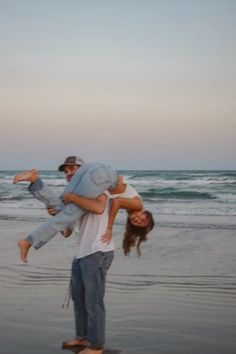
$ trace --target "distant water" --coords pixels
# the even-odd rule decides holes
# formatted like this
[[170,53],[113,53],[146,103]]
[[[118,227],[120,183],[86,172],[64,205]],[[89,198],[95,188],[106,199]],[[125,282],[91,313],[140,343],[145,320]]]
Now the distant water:
[[[236,171],[165,171],[125,170],[120,172],[126,179],[130,183],[136,188],[142,197],[146,208],[156,214],[166,216],[180,215],[191,216],[236,216]],[[12,184],[13,177],[19,171],[0,171],[0,213],[3,214],[1,210],[5,209],[4,218],[13,217],[13,209],[27,212],[27,210],[44,210],[44,206],[30,195],[27,189],[27,183]],[[50,186],[56,193],[61,194],[66,184],[63,174],[56,171],[41,171],[40,174],[46,184]],[[119,214],[118,223],[122,220],[122,213]]]

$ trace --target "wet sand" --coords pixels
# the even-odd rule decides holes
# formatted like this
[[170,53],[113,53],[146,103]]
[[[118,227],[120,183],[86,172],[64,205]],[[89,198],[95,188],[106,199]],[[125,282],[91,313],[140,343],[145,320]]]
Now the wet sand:
[[[117,246],[116,255],[108,277],[106,295],[107,319],[107,353],[140,354],[176,353],[197,354],[234,354],[236,350],[235,332],[236,328],[236,261],[235,257],[236,243],[235,230],[226,225],[232,225],[232,220],[225,220],[225,225],[216,218],[209,221],[211,228],[205,229],[202,222],[195,219],[186,227],[181,227],[187,223],[177,219],[167,222],[164,218],[159,220],[161,227],[157,227],[152,233],[148,242],[143,246],[141,258],[137,258],[134,254],[129,257],[123,256],[120,247],[123,227],[116,225],[114,238]],[[67,289],[70,273],[70,265],[75,252],[76,243],[74,237],[65,240],[59,234],[46,246],[39,251],[31,250],[27,266],[20,262],[17,246],[17,240],[27,235],[35,226],[34,222],[11,220],[1,220],[0,279],[0,332],[1,354],[43,354],[52,354],[61,353],[61,342],[74,336],[73,309],[72,302],[68,308],[61,308]]]

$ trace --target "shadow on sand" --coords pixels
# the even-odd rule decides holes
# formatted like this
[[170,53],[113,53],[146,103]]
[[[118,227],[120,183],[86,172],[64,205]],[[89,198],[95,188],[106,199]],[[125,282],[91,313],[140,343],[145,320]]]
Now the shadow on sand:
[[[123,352],[119,349],[113,349],[105,348],[103,352],[103,354],[120,354]],[[73,346],[75,347],[67,348],[61,348],[64,350],[68,350],[74,353],[80,353],[84,348],[85,347],[77,346]]]

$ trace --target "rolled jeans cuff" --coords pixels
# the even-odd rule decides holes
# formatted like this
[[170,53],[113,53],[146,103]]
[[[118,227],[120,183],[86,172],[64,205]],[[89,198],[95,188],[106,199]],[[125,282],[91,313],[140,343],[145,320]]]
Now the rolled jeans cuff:
[[37,180],[29,185],[28,189],[31,193],[34,192],[35,192],[43,188],[44,185],[42,180],[39,177]]
[[30,235],[26,237],[26,240],[30,242],[31,245],[33,245],[33,237]]
[[26,237],[26,240],[28,240],[32,246],[36,249],[38,249],[43,246],[45,242],[44,241],[40,242],[38,242],[35,246],[34,243],[34,239],[32,235],[30,235]]
[[81,340],[87,340],[87,336],[75,336],[76,339]]

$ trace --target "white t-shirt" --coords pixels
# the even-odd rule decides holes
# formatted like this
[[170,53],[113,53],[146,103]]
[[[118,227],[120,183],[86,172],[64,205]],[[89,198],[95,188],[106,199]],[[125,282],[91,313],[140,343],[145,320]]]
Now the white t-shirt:
[[81,218],[78,225],[78,229],[75,231],[77,235],[78,244],[76,258],[82,258],[89,255],[99,251],[104,252],[113,251],[115,247],[112,239],[109,244],[101,242],[101,236],[106,233],[108,223],[110,204],[109,200],[107,200],[105,209],[103,213],[104,214],[87,213]]
[[129,184],[124,181],[125,185],[126,185],[125,190],[123,193],[115,194],[109,194],[109,198],[111,199],[118,198],[116,197],[121,198],[133,198],[138,196],[139,197],[140,197],[137,191]]

